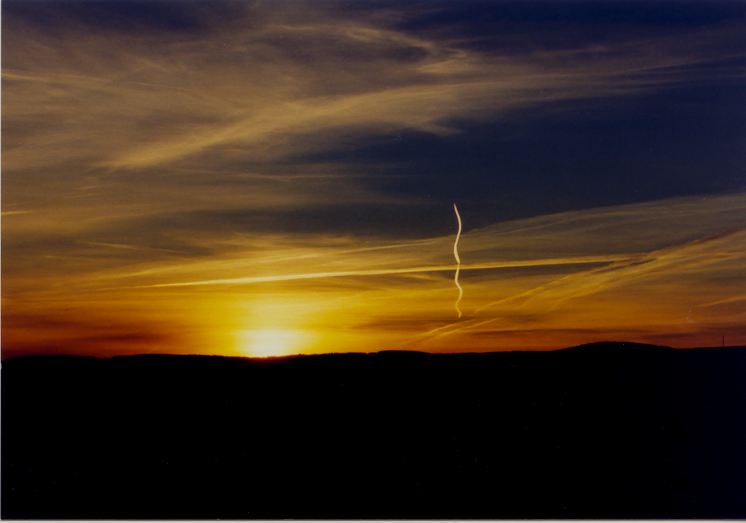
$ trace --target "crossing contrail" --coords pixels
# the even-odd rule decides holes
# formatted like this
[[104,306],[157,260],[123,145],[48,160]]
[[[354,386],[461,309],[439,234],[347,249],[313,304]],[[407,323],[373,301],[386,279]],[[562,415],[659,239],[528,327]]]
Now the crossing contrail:
[[[452,263],[448,265],[439,265],[378,269],[364,269],[340,271],[240,277],[220,279],[136,285],[131,288],[159,288],[225,285],[243,285],[276,282],[323,279],[327,278],[380,276],[452,271],[456,268]],[[464,270],[488,270],[512,268],[538,267],[611,263],[638,259],[640,255],[634,254],[622,254],[618,255],[610,255],[522,260],[513,260],[478,263],[460,266]]]
[[456,263],[456,268],[454,276],[454,283],[458,290],[458,297],[455,303],[455,307],[459,320],[462,316],[462,312],[459,306],[463,296],[463,289],[459,282],[459,277],[461,265],[461,262],[458,250],[458,245],[462,230],[462,221],[456,204],[454,201],[453,207],[456,217],[458,225],[458,229],[453,248],[453,252]]

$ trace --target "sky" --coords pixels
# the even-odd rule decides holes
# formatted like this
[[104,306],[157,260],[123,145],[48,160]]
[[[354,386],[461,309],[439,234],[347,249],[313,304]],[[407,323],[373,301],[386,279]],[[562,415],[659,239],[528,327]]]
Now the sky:
[[[64,353],[103,356],[139,353],[190,353],[253,356],[402,349],[445,352],[559,348],[601,340],[625,340],[688,347],[746,343],[746,2],[410,1],[191,1],[3,0],[2,9],[2,355]],[[458,265],[453,252],[458,230],[454,202],[462,220]]]

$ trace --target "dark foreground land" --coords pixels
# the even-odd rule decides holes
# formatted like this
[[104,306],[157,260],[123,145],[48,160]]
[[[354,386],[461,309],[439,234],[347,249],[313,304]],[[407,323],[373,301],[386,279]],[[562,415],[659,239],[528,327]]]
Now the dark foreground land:
[[549,353],[502,353],[459,355],[408,353],[351,354],[264,360],[177,356],[141,356],[106,359],[63,357],[26,357],[2,362],[2,516],[6,518],[399,518],[746,518],[746,348],[679,350],[642,346],[602,344]]

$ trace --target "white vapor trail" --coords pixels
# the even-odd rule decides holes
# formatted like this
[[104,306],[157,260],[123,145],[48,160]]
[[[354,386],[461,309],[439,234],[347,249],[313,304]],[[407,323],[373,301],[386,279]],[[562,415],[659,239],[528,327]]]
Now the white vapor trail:
[[378,276],[439,272],[454,270],[484,270],[514,268],[539,267],[608,263],[637,259],[640,255],[612,255],[538,259],[528,260],[511,260],[479,263],[461,266],[447,265],[439,265],[381,269],[371,269],[276,275],[242,277],[219,279],[140,285],[132,286],[132,288],[160,288],[206,286],[217,285],[244,285],[251,284],[345,277]]
[[454,201],[453,207],[458,224],[458,229],[453,248],[453,252],[456,263],[456,268],[454,276],[454,283],[458,290],[458,297],[455,303],[455,307],[459,320],[462,316],[462,312],[459,306],[463,296],[463,289],[459,282],[459,277],[461,266],[461,262],[458,250],[458,245],[462,231],[462,221],[456,204]]

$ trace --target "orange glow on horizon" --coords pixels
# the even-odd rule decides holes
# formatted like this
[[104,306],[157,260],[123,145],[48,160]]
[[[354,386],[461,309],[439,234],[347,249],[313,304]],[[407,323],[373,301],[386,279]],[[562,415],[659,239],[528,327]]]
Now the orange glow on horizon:
[[[138,270],[121,271],[117,267],[92,273],[71,271],[57,282],[51,279],[27,299],[6,296],[3,321],[4,355],[51,352],[103,355],[149,352],[201,353],[267,357],[301,353],[345,352],[408,349],[441,352],[559,348],[598,340],[626,340],[686,346],[718,345],[724,335],[730,344],[746,343],[743,298],[734,284],[746,268],[746,232],[741,230],[707,236],[707,229],[720,229],[722,218],[732,211],[733,221],[746,217],[746,195],[718,199],[670,201],[668,207],[637,205],[562,214],[502,224],[468,232],[462,245],[473,265],[460,275],[467,278],[470,294],[463,320],[453,319],[453,279],[448,270],[408,272],[405,268],[445,265],[454,243],[451,235],[406,243],[359,247],[353,240],[338,246],[299,245],[263,262],[262,257],[232,254],[204,261],[142,264]],[[668,223],[660,215],[664,208],[675,222],[687,207],[695,219],[679,234],[706,238],[655,248],[672,239]],[[623,234],[633,235],[629,222],[651,237],[648,248],[623,253],[609,243]],[[543,252],[567,252],[574,244],[574,256],[565,260],[536,258],[532,264],[493,261],[508,252],[520,260],[532,257],[531,247],[541,244]],[[208,281],[217,274],[224,278],[216,283],[193,286],[168,286],[175,281]],[[25,284],[20,270],[6,283],[6,291]],[[282,278],[282,274],[304,274],[328,273],[322,278]],[[269,241],[265,252],[278,249]],[[657,226],[661,237],[649,235]]]
[[307,346],[311,337],[309,333],[298,330],[276,329],[258,329],[256,330],[250,330],[239,333],[239,352],[244,352],[247,356],[254,357],[271,357],[284,356],[301,353]]

